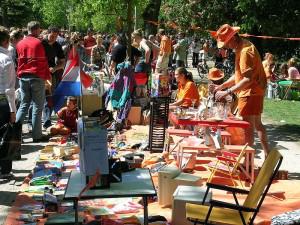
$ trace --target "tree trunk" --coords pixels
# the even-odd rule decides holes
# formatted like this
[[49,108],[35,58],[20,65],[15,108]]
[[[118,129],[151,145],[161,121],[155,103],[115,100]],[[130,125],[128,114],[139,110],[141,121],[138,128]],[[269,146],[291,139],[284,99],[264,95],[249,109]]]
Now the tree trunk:
[[7,5],[3,4],[1,7],[1,12],[0,10],[1,14],[1,18],[0,16],[1,20],[1,24],[5,27],[9,26],[8,25],[8,21],[7,16],[8,18],[7,11]]
[[157,26],[158,25],[154,24],[158,22],[159,11],[160,13],[161,0],[151,0],[147,6],[146,7],[142,15],[144,20],[144,25],[145,35],[147,36],[151,34],[156,34],[157,32]]
[[127,54],[130,61],[131,53],[131,34],[133,31],[133,19],[132,21],[133,15],[133,7],[132,0],[127,0],[128,4],[127,19],[127,25],[128,23],[127,32],[127,39],[128,37],[127,44]]

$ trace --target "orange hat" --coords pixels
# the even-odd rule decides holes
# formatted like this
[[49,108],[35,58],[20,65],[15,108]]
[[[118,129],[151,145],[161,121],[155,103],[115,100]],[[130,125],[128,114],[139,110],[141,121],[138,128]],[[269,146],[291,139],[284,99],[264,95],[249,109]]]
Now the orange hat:
[[236,33],[240,30],[240,27],[233,27],[227,24],[223,24],[217,31],[218,32],[211,32],[211,35],[217,40],[217,44],[218,48],[222,48]]
[[208,75],[208,79],[211,80],[212,80],[216,81],[221,79],[224,78],[224,73],[220,70],[216,68],[211,68],[209,71]]

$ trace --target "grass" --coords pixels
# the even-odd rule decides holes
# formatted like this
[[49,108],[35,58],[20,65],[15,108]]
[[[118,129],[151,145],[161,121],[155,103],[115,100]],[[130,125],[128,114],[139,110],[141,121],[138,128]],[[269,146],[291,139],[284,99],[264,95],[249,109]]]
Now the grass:
[[264,107],[263,120],[266,124],[267,133],[270,140],[276,141],[280,140],[281,141],[285,141],[300,142],[300,101],[286,100],[275,100],[265,99],[264,103]]
[[298,125],[300,126],[300,101],[286,100],[275,100],[265,99],[264,104],[264,116],[266,119],[271,121],[277,124],[281,124]]

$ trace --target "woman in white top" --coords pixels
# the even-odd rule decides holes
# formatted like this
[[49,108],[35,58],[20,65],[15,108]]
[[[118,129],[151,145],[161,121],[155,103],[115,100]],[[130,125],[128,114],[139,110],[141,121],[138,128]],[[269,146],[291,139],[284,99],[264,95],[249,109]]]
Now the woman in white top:
[[133,41],[136,42],[139,46],[139,50],[141,51],[142,55],[141,60],[142,60],[147,64],[149,64],[151,59],[150,58],[151,54],[151,50],[149,46],[148,45],[147,41],[143,36],[142,30],[138,29],[139,30],[135,30],[132,34]]
[[[1,26],[0,27],[0,127],[8,123],[14,123],[16,119],[15,93],[15,83],[16,79],[15,66],[13,61],[8,50],[9,44],[9,33],[7,29]],[[12,177],[11,173],[12,167],[12,159],[0,159],[0,165],[1,169],[0,174],[0,178],[4,179],[8,179]]]

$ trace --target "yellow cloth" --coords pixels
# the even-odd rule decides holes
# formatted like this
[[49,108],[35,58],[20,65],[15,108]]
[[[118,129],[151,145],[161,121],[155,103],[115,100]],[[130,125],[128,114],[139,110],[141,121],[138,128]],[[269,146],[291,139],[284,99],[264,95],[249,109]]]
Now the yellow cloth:
[[235,83],[237,83],[244,78],[246,72],[252,71],[250,75],[251,82],[249,86],[238,92],[238,97],[244,97],[256,95],[257,96],[262,96],[264,95],[267,83],[266,77],[259,53],[253,44],[247,40],[243,40],[242,48],[236,50],[235,67]]
[[190,107],[192,104],[192,99],[196,99],[195,106],[198,106],[199,104],[199,93],[197,88],[194,82],[190,81],[188,81],[184,86],[180,85],[179,84],[177,96],[177,100],[184,99],[183,103],[180,105],[186,107]]

